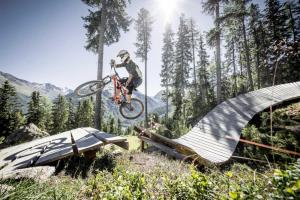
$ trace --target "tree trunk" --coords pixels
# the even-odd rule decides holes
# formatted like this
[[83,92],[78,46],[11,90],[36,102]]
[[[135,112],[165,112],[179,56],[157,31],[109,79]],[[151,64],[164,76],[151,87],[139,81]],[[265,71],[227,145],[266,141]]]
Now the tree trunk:
[[[194,80],[194,84],[195,90],[197,93],[195,94],[198,94],[197,86],[196,77],[196,72],[195,57],[195,46],[194,42],[195,44],[194,37],[194,32],[192,29],[192,48],[193,64]],[[191,27],[193,27],[193,23],[191,19]]]
[[215,22],[217,30],[216,43],[216,62],[217,80],[217,102],[218,104],[221,103],[221,49],[220,44],[221,46],[220,32],[220,28],[219,17],[220,13],[219,6],[219,2],[217,2],[216,5],[216,17]]
[[146,50],[145,61],[145,128],[148,128],[148,113],[147,98],[147,52]]
[[293,42],[297,41],[296,40],[296,34],[295,27],[295,23],[292,11],[291,6],[292,5],[288,4],[288,9],[289,15],[291,22],[290,21],[291,25],[289,26],[291,26],[293,37]]
[[[254,89],[253,81],[252,76],[250,62],[250,55],[246,33],[245,21],[245,17],[243,14],[242,21],[243,37],[245,50],[246,60],[246,64],[248,76],[250,84],[250,91],[253,91]],[[245,6],[243,2],[243,9],[245,12]]]
[[259,90],[261,88],[261,84],[260,75],[261,77],[260,68],[260,51],[259,44],[260,46],[258,39],[258,35],[256,34],[257,30],[255,28],[253,31],[254,35],[254,39],[256,48],[256,55],[255,53],[256,59],[256,65],[257,81],[257,85]]
[[169,102],[168,104],[169,98],[168,100],[169,93],[169,89],[168,85],[169,83],[168,82],[170,81],[167,81],[166,92],[166,122],[167,122],[169,110]]
[[235,55],[235,49],[234,40],[232,40],[232,56],[233,68],[234,84],[234,96],[237,96],[237,79],[236,70]]
[[144,54],[145,52],[144,58],[145,56],[145,128],[148,128],[148,114],[147,97],[147,62],[148,58],[147,60],[148,48],[148,39],[147,35],[148,31],[147,22],[144,21],[145,25],[144,23],[145,30],[144,34],[145,50]]
[[240,52],[242,52],[240,48],[239,50],[239,57],[240,71],[240,75],[242,78],[243,74],[243,66],[242,57],[242,53]]
[[[99,5],[99,9],[102,10],[101,15],[101,22],[98,28],[99,34],[98,54],[98,65],[97,80],[101,80],[103,75],[103,64],[104,44],[104,37],[106,18],[106,13],[105,9],[106,5],[104,0],[103,3]],[[96,97],[95,116],[95,128],[101,130],[102,122],[101,123],[102,107],[102,95],[101,91],[97,93]]]

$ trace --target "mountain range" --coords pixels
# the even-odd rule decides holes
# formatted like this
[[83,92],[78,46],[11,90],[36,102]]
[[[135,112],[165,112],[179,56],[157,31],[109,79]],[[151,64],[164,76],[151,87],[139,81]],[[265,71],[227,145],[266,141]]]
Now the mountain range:
[[[53,101],[59,94],[64,95],[67,97],[71,97],[74,103],[78,103],[81,99],[74,94],[72,89],[66,88],[62,88],[58,87],[53,84],[49,83],[38,83],[32,82],[18,78],[8,73],[0,72],[0,82],[1,86],[7,79],[10,83],[10,84],[16,88],[17,95],[19,99],[24,111],[26,112],[28,103],[31,95],[33,91],[39,91],[41,95],[47,97]],[[125,119],[120,115],[118,106],[114,104],[114,103],[111,99],[113,92],[113,85],[108,85],[103,91],[103,99],[105,110],[105,117],[112,115],[117,120],[119,117],[124,126],[128,126],[138,122],[139,121],[143,120],[144,117],[142,116],[135,120],[129,120]],[[155,112],[159,115],[163,115],[165,111],[164,104],[161,98],[161,92],[153,97],[148,97],[148,113]],[[138,91],[134,91],[133,97],[140,99],[144,102],[145,97],[144,94]]]

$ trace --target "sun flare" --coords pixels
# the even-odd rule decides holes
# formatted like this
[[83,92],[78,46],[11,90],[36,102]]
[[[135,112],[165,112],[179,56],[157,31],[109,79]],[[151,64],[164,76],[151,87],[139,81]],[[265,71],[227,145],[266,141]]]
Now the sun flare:
[[156,0],[156,4],[158,5],[159,12],[163,15],[163,19],[165,22],[169,22],[171,18],[177,9],[178,3],[179,0]]

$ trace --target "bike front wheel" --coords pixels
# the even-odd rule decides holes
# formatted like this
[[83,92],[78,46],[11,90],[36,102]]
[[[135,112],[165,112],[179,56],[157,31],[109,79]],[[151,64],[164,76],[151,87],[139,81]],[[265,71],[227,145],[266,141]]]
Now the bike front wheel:
[[124,118],[129,119],[134,119],[138,118],[142,114],[144,110],[144,106],[141,100],[134,98],[132,98],[131,101],[131,103],[127,103],[125,102],[120,105],[119,109],[120,113]]
[[107,77],[102,80],[95,80],[86,82],[80,85],[76,88],[74,92],[77,96],[82,97],[84,97],[92,95],[103,89],[107,83],[108,84],[111,80],[110,81],[110,77]]

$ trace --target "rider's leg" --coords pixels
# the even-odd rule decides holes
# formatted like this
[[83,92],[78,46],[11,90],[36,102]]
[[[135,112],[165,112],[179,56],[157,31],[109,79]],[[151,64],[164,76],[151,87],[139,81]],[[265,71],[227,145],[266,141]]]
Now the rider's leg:
[[127,88],[128,91],[126,96],[127,102],[128,103],[132,102],[131,101],[132,92],[134,88],[135,87],[131,84],[130,83],[127,87]]
[[127,94],[127,103],[130,103],[131,101],[131,97],[132,95],[131,94]]
[[[116,96],[120,102],[121,100],[121,95],[120,97],[121,91],[121,87],[123,86],[119,85],[116,90]],[[119,80],[122,85],[124,85],[128,79],[129,78],[122,78]]]
[[121,100],[120,93],[121,93],[121,89],[119,88],[116,89],[116,94],[115,98],[116,98],[118,104]]

